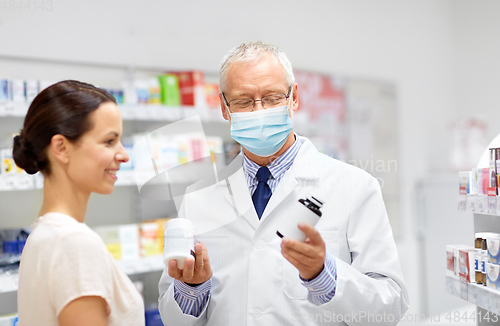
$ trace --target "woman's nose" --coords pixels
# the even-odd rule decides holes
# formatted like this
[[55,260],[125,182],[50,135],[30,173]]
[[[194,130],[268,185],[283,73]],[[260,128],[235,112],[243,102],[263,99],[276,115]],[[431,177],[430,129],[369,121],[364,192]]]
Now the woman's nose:
[[129,155],[125,149],[122,144],[120,144],[121,148],[120,150],[116,155],[116,159],[121,162],[124,163],[128,162],[130,158]]

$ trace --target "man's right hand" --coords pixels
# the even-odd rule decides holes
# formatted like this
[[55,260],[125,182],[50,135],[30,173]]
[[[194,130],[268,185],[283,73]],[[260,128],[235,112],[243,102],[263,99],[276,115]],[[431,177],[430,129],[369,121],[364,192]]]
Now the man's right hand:
[[176,260],[170,260],[168,264],[168,274],[173,278],[186,283],[193,284],[201,284],[209,280],[212,275],[212,271],[209,260],[208,252],[205,244],[201,241],[195,245],[195,258],[189,257],[186,259],[183,270],[178,269],[177,262]]

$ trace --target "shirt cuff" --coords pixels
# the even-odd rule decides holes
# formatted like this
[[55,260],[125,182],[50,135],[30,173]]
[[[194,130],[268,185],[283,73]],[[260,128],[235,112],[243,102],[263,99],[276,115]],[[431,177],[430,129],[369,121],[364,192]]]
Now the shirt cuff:
[[197,317],[200,315],[208,301],[211,291],[212,279],[210,278],[209,280],[197,286],[191,286],[181,281],[174,280],[174,298],[183,313]]
[[304,279],[299,276],[302,281],[302,285],[306,287],[311,295],[317,297],[321,297],[320,301],[324,303],[328,302],[334,297],[336,288],[337,275],[336,264],[334,257],[327,252],[323,269],[319,275],[313,279],[309,280]]

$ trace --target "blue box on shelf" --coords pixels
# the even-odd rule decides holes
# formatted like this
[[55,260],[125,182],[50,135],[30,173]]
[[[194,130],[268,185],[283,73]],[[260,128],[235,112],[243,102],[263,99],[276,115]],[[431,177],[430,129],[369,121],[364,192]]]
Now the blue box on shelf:
[[148,326],[164,326],[161,320],[161,318],[158,310],[158,306],[154,304],[155,305],[149,305],[145,307],[145,325]]
[[18,253],[22,253],[23,250],[26,243],[26,240],[19,240],[17,241],[18,247]]
[[4,241],[2,242],[3,252],[6,253],[12,253],[14,254],[18,253],[18,241],[16,240],[12,241]]
[[3,241],[2,244],[2,248],[4,253],[18,254],[22,253],[24,247],[26,242],[26,240],[15,240],[11,241]]

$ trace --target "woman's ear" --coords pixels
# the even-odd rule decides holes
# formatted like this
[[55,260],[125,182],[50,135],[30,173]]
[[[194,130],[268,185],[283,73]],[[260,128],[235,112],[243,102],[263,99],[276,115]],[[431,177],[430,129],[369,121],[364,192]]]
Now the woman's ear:
[[55,134],[51,139],[49,147],[50,156],[57,160],[61,163],[66,164],[69,162],[69,156],[71,144],[65,136],[59,134]]

